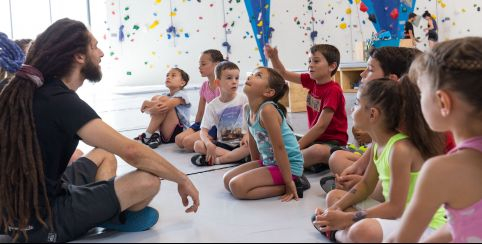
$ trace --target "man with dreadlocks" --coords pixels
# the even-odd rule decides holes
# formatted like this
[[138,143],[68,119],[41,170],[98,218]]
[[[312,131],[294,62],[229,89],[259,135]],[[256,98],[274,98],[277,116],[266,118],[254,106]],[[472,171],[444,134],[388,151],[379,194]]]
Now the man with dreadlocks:
[[[160,190],[160,178],[177,183],[184,207],[189,205],[189,196],[194,203],[185,212],[197,212],[199,204],[199,194],[189,178],[152,150],[121,135],[101,120],[94,110],[78,97],[76,91],[86,79],[94,82],[101,81],[102,73],[99,65],[104,54],[97,46],[97,41],[81,22],[65,19],[56,22],[39,35],[30,49],[24,64],[0,94],[0,232],[13,236],[13,241],[46,242],[65,242],[74,240],[96,227],[128,232],[148,230],[158,222],[158,211],[147,206]],[[113,154],[117,155],[139,170],[115,179],[115,171],[107,162],[113,160]],[[80,139],[97,149],[67,167],[69,160]],[[0,57],[5,54],[3,45]]]

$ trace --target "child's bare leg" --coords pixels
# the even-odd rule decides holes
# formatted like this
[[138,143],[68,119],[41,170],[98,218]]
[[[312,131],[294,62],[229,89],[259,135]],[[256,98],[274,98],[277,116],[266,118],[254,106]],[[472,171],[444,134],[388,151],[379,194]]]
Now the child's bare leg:
[[192,134],[189,134],[191,135],[185,137],[183,141],[183,146],[186,151],[194,151],[194,146],[195,142],[201,139],[200,136],[200,132],[196,132]]
[[151,100],[152,101],[167,101],[169,98],[166,96],[156,95],[158,96],[154,96]]
[[335,236],[338,242],[345,243],[382,243],[383,239],[383,231],[379,222],[375,219],[364,219],[354,224],[350,227],[345,230],[338,231]]
[[164,119],[160,125],[160,132],[163,137],[167,139],[171,138],[176,128],[179,124],[179,119],[175,110],[176,109],[173,109],[168,111],[164,117]]
[[166,118],[167,113],[162,113],[158,114],[153,114],[151,115],[151,119],[148,127],[146,131],[151,134],[152,134],[159,130],[160,127]]
[[233,169],[226,173],[223,177],[224,181],[224,185],[226,189],[230,192],[231,192],[231,190],[229,186],[229,184],[233,178],[241,174],[260,167],[260,165],[259,161],[254,161],[239,166]]
[[[337,202],[342,199],[347,192],[342,190],[341,190],[336,189],[329,192],[326,198],[326,204],[328,207],[328,208],[333,206]],[[358,210],[350,206],[350,208],[341,211],[350,212],[355,212]]]
[[[176,145],[180,148],[185,148],[184,145],[184,140],[190,136],[195,133],[193,129],[190,128],[188,129],[176,136],[175,141]],[[193,144],[194,146],[194,141]]]
[[195,142],[194,149],[195,152],[200,154],[205,155],[207,154],[207,148],[204,142],[205,141],[199,140]]
[[335,152],[334,152],[329,159],[330,170],[335,174],[341,175],[342,172],[347,168],[355,163],[361,156],[351,152],[340,150]]
[[[205,141],[199,140],[195,142],[194,150],[195,152],[200,154],[205,155],[207,154],[207,148],[204,142]],[[216,147],[216,156],[219,157],[220,157],[231,152],[225,149],[218,147]]]
[[305,162],[304,163],[304,167],[307,168],[317,164],[328,164],[330,155],[331,148],[327,145],[317,144],[315,144],[303,150],[302,151]]
[[234,197],[241,200],[253,200],[269,198],[283,195],[286,191],[286,187],[283,185],[279,186],[275,186],[270,171],[265,167],[261,167],[246,172],[234,177],[229,183],[229,188]]
[[242,145],[241,147],[236,149],[232,151],[223,150],[219,150],[220,153],[216,163],[221,164],[236,162],[245,158],[250,155],[250,151],[248,145]]

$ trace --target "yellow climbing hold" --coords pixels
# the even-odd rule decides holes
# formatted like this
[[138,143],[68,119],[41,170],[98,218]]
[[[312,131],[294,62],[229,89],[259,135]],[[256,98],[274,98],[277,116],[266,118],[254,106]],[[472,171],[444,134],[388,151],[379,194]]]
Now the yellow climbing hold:
[[346,14],[348,14],[348,15],[352,13],[352,9],[351,8],[347,8],[346,10]]
[[149,26],[149,30],[150,28],[151,30],[155,28],[159,25],[159,22],[160,21],[156,20]]
[[347,24],[345,23],[341,23],[340,26],[341,29],[346,29],[347,28]]

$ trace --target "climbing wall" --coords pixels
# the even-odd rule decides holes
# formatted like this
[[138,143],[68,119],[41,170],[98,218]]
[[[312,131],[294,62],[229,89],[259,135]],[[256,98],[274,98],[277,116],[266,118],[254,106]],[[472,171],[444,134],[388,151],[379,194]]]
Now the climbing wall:
[[[98,35],[102,41],[106,56],[104,61],[106,77],[115,81],[116,85],[149,85],[162,84],[166,73],[170,67],[178,67],[186,70],[193,77],[190,86],[200,84],[203,80],[199,75],[198,62],[201,52],[207,49],[219,49],[241,68],[242,79],[256,67],[263,64],[262,52],[259,47],[264,43],[269,42],[280,50],[280,55],[287,68],[298,70],[307,69],[307,52],[313,43],[328,43],[336,45],[340,50],[343,62],[362,61],[357,53],[363,48],[363,43],[379,30],[389,28],[392,24],[394,34],[399,33],[410,8],[404,9],[399,6],[412,6],[420,16],[426,9],[433,13],[439,23],[441,40],[470,35],[482,36],[482,29],[476,25],[482,23],[481,0],[466,0],[462,1],[448,0],[399,0],[395,1],[383,0],[277,0],[273,1],[259,0],[247,1],[233,0],[108,0],[105,3],[107,16],[104,29]],[[416,35],[426,40],[423,30],[427,25],[423,19],[416,28]],[[426,41],[419,44],[420,49],[426,48]]]

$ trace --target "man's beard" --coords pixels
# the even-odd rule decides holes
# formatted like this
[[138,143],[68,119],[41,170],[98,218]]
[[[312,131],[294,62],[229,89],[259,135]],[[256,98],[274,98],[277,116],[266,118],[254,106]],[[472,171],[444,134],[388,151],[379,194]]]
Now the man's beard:
[[96,66],[93,61],[89,59],[88,61],[82,69],[81,72],[81,74],[83,74],[85,78],[91,82],[95,83],[99,82],[102,78],[102,72],[100,68],[101,67]]

